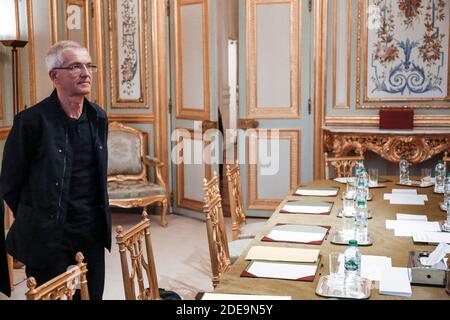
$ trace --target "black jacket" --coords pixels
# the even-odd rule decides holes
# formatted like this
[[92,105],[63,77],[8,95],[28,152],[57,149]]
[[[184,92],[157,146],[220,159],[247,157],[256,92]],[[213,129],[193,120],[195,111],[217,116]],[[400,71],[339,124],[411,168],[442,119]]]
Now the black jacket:
[[5,241],[4,218],[4,211],[3,198],[0,194],[0,292],[3,292],[5,295],[10,296],[11,288],[9,278],[9,273],[7,261],[7,254],[5,248]]
[[[26,265],[39,267],[43,267],[50,259],[48,245],[58,240],[56,231],[61,229],[66,217],[67,199],[63,192],[64,177],[69,174],[66,164],[67,157],[71,155],[71,149],[68,140],[68,132],[67,123],[64,119],[64,112],[59,104],[55,90],[52,95],[32,107],[21,112],[15,117],[13,126],[5,144],[0,182],[0,189],[6,202],[13,212],[15,220],[7,236],[6,243],[7,251],[13,256]],[[94,137],[95,150],[98,166],[100,193],[99,209],[105,217],[105,233],[104,245],[109,251],[111,246],[111,219],[107,191],[107,145],[108,123],[105,112],[98,106],[85,99],[84,104]]]

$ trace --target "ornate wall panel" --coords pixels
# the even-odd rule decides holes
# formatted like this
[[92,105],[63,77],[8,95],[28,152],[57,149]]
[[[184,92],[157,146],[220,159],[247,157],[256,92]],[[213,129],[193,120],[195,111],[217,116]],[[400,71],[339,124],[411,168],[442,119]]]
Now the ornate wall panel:
[[[300,183],[300,151],[301,129],[279,129],[279,136],[263,129],[249,129],[247,132],[246,155],[246,171],[248,172],[247,195],[247,208],[257,210],[274,210],[287,193],[288,193]],[[270,171],[270,165],[273,165],[278,174],[264,175],[264,170]],[[270,159],[270,163],[266,161],[265,157],[271,154],[276,156]],[[279,138],[278,149],[275,143]],[[273,147],[273,153],[268,151]]]
[[209,40],[209,26],[208,21],[209,17],[207,0],[177,0],[175,3],[175,15],[174,19],[175,37],[175,84],[176,106],[176,117],[179,118],[199,120],[210,120],[210,93]]
[[110,57],[110,80],[111,102],[112,108],[122,108],[126,109],[135,108],[150,108],[150,99],[148,61],[148,20],[147,1],[143,0],[115,0],[108,2],[109,41]]
[[352,0],[347,0],[343,1],[333,1],[333,31],[334,29],[333,42],[333,98],[332,107],[338,109],[350,109],[351,70],[352,60],[352,36],[351,32],[352,24]]
[[203,207],[203,180],[205,177],[205,165],[203,161],[203,142],[201,132],[194,135],[194,130],[190,129],[180,128],[177,131],[177,147],[171,152],[175,152],[177,161],[176,168],[177,181],[176,196],[177,206],[183,208],[190,209],[196,211],[201,211]]
[[335,132],[325,131],[325,149],[332,152],[337,156],[343,156],[352,151],[359,152],[371,151],[391,162],[399,162],[402,156],[406,154],[409,162],[416,164],[423,162],[438,154],[450,150],[450,134],[447,129],[440,133],[425,133],[421,134],[407,133],[369,133],[354,131],[356,132]]
[[[386,102],[405,102],[402,107],[432,109],[449,108],[449,105],[437,104],[436,101],[448,101],[450,92],[448,88],[449,66],[449,37],[450,26],[449,22],[450,6],[446,1],[438,0],[429,0],[421,2],[412,2],[380,0],[358,0],[358,25],[356,97],[357,108],[368,109],[373,108],[377,109],[393,107]],[[363,82],[361,86],[361,70],[363,75]],[[364,96],[361,102],[361,88]],[[359,56],[362,50],[363,56]]]
[[247,5],[246,34],[247,40],[246,63],[247,85],[247,113],[249,118],[285,118],[300,117],[299,103],[300,99],[301,67],[299,59],[299,52],[301,52],[301,20],[300,16],[301,8],[300,0],[248,0]]

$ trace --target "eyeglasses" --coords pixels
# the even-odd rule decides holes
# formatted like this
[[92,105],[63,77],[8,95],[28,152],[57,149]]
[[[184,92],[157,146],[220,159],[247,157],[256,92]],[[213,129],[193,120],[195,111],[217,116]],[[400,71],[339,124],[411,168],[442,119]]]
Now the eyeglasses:
[[90,63],[85,64],[81,63],[77,63],[66,67],[57,67],[53,68],[53,70],[57,69],[58,70],[68,70],[73,74],[77,74],[77,75],[81,74],[82,71],[85,66],[86,70],[90,73],[94,73],[97,72],[98,66]]

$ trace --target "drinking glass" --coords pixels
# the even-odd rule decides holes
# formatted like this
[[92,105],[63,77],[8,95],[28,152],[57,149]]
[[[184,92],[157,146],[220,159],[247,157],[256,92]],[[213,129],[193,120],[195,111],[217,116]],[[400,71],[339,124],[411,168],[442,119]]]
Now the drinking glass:
[[344,193],[343,202],[343,206],[342,215],[353,216],[355,212],[355,202],[352,196],[353,195],[347,195],[347,193]]
[[369,186],[377,186],[378,184],[378,168],[370,168],[369,171]]
[[353,215],[347,215],[343,214],[342,217],[343,224],[342,229],[342,234],[344,238],[344,239],[348,240],[355,239],[355,219]]
[[331,252],[329,255],[329,277],[330,283],[332,286],[336,286],[339,284],[343,284],[343,272],[340,267],[341,263],[343,260],[343,258],[339,252]]
[[421,168],[421,175],[422,179],[426,178],[430,178],[431,176],[431,168]]
[[352,199],[354,199],[356,194],[356,190],[355,179],[353,178],[349,178],[347,181],[345,196],[345,198]]

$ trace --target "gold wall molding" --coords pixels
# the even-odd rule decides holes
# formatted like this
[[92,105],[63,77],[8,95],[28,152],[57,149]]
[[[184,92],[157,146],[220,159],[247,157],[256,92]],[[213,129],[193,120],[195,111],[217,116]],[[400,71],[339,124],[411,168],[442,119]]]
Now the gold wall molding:
[[4,126],[0,127],[0,140],[6,140],[6,139],[8,136],[11,129],[11,126]]
[[150,114],[126,114],[108,113],[108,118],[109,122],[113,122],[113,121],[125,123],[150,123],[150,124],[155,122],[155,115]]
[[[256,119],[291,118],[300,118],[300,114],[299,101],[301,101],[301,65],[299,56],[301,52],[301,0],[249,0],[245,2],[247,15],[246,22],[246,34],[247,48],[246,52],[247,98],[247,117]],[[257,92],[258,92],[257,83],[258,56],[256,38],[257,40],[257,17],[256,11],[258,5],[281,4],[290,4],[290,100],[290,106],[268,107],[258,105]]]
[[[209,49],[209,20],[208,0],[175,0],[174,15],[175,45],[175,88],[176,110],[176,118],[198,120],[210,120],[210,82]],[[203,108],[196,108],[196,106],[184,106],[183,77],[184,70],[183,67],[183,53],[182,40],[183,34],[181,17],[182,18],[181,12],[182,6],[195,5],[196,3],[202,6],[202,19],[203,73]]]
[[[374,116],[325,116],[325,126],[352,126],[375,127],[379,127],[379,116],[378,115]],[[414,115],[414,127],[429,127],[446,126],[450,126],[450,115]]]
[[30,105],[34,105],[36,102],[36,85],[35,62],[35,46],[34,33],[33,10],[33,5],[32,0],[27,0],[27,23],[28,41],[29,41],[28,45],[29,75],[30,99]]
[[117,0],[108,1],[108,16],[110,64],[110,85],[111,107],[121,109],[150,109],[150,99],[148,61],[148,25],[147,4],[147,0],[137,0],[137,14],[138,54],[138,64],[140,80],[139,83],[139,88],[135,88],[140,92],[138,99],[128,99],[120,98],[118,91],[120,87],[119,76],[119,61],[118,52],[122,49],[118,47],[119,43],[118,34],[117,30],[119,29],[118,23]]
[[[450,104],[433,104],[434,100],[435,102],[450,101],[450,81],[448,82],[447,93],[447,97],[443,98],[428,98],[420,99],[422,98],[404,99],[369,99],[367,95],[368,45],[368,27],[367,23],[368,5],[368,0],[358,0],[358,24],[357,47],[357,52],[356,97],[356,109],[373,109],[392,108],[398,106],[387,105],[386,102],[403,103],[416,102],[400,107],[416,109],[446,109],[450,108]],[[364,60],[363,67],[363,84],[364,88],[363,93],[364,94],[363,103],[383,103],[383,105],[373,105],[361,104],[361,45],[363,45],[363,56]],[[449,66],[447,76],[450,80],[450,55],[448,58],[449,62]],[[361,44],[361,37],[363,31],[364,33],[364,40]],[[364,30],[362,30],[363,20],[363,15],[365,16],[364,21]],[[448,51],[450,53],[450,41]],[[426,104],[416,104],[423,102]],[[449,27],[449,35],[450,33],[450,25]]]
[[[267,210],[272,211],[279,205],[282,199],[263,199],[258,197],[258,164],[250,164],[250,152],[256,155],[255,160],[258,160],[258,156],[259,152],[258,147],[258,141],[260,137],[260,133],[267,129],[248,129],[246,133],[246,167],[248,180],[247,183],[247,208],[253,210]],[[290,189],[293,189],[300,184],[300,165],[301,167],[300,157],[301,147],[300,149],[301,133],[301,129],[279,129],[279,139],[290,140],[290,182],[289,180]],[[250,139],[255,139],[252,144],[255,148],[250,151]],[[267,132],[269,133],[268,140],[271,138],[269,129]]]
[[152,73],[153,99],[155,122],[155,129],[154,148],[156,156],[165,164],[161,169],[163,180],[167,187],[167,196],[170,200],[169,192],[170,194],[169,171],[171,167],[169,160],[168,151],[170,143],[167,130],[168,117],[167,88],[167,39],[166,32],[167,10],[165,1],[151,1],[151,27],[152,34],[151,34],[153,74]]
[[346,156],[351,150],[357,153],[371,151],[391,162],[399,162],[402,156],[406,153],[408,161],[414,164],[420,163],[427,160],[440,153],[450,150],[450,133],[416,134],[401,134],[367,133],[350,132],[342,133],[332,132],[325,130],[324,144],[327,151],[331,151],[337,156]]
[[338,1],[333,1],[333,54],[333,100],[332,105],[334,109],[350,109],[351,87],[351,77],[352,55],[352,0],[346,0],[347,6],[347,69],[347,78],[346,76],[347,92],[346,90],[347,101],[345,105],[337,105],[336,100],[337,80],[337,38],[338,30],[337,23],[338,19],[337,10]]
[[325,175],[324,155],[322,146],[323,138],[323,134],[322,127],[325,121],[326,93],[326,89],[327,43],[327,22],[328,0],[321,1],[314,1],[314,16],[313,14],[314,26],[313,51],[314,55],[314,100],[315,104],[314,111],[314,119],[313,140],[314,138],[313,175],[313,179],[322,179]]
[[[179,164],[176,164],[176,179],[177,183],[176,194],[176,201],[177,207],[184,208],[199,212],[202,212],[204,203],[195,199],[186,198],[185,193],[185,181],[184,176],[185,168],[184,159],[183,162]],[[201,132],[196,132],[192,129],[184,128],[176,128],[185,132],[189,132],[189,137],[185,137],[182,133],[177,135],[177,146],[185,142],[182,141],[186,138],[192,140],[202,140],[203,136]],[[205,178],[208,179],[211,174],[211,165],[205,164]],[[184,144],[179,156],[184,157]],[[205,143],[203,141],[203,151],[205,147]]]

